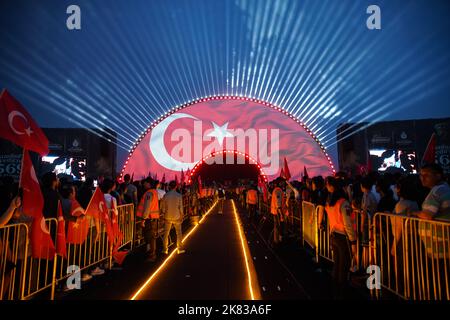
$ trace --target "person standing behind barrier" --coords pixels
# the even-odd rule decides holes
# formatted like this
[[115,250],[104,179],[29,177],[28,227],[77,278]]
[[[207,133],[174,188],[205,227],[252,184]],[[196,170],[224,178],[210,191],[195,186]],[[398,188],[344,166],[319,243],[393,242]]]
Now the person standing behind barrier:
[[149,254],[149,260],[152,262],[156,261],[156,240],[158,236],[158,223],[160,215],[158,195],[156,188],[158,182],[148,177],[143,182],[144,190],[146,190],[141,199],[137,209],[137,216],[143,219],[141,225],[144,229],[144,238],[147,245],[147,251]]
[[271,202],[271,214],[273,215],[274,225],[273,233],[274,237],[273,240],[274,244],[278,244],[282,240],[281,231],[281,221],[283,218],[284,207],[285,201],[284,191],[280,188],[281,184],[281,180],[277,181],[274,181],[274,189],[272,193]]
[[[333,177],[327,177],[325,182],[329,195],[326,206],[326,210],[329,222],[331,236],[330,236],[334,262],[333,271],[334,293],[336,298],[341,298],[347,287],[347,282],[351,261],[351,254],[356,255],[356,239],[350,218],[351,212],[351,208],[344,191],[339,184],[339,181]],[[351,252],[349,248],[349,240],[351,245]]]
[[424,201],[422,205],[422,210],[413,214],[420,218],[430,220],[450,221],[450,186],[445,182],[442,168],[436,164],[427,164],[422,167],[420,171],[420,178],[423,186],[431,189]]
[[124,198],[127,204],[134,204],[135,209],[136,208],[138,203],[138,197],[137,193],[138,193],[137,187],[133,184],[131,182],[131,178],[129,174],[124,175],[124,183],[125,187]]
[[[441,291],[444,295],[450,291],[450,285],[448,280],[450,277],[448,262],[450,258],[449,233],[449,226],[433,226],[426,222],[418,224],[420,237],[427,253],[427,261],[429,272],[429,278],[430,287],[437,287],[437,281],[436,277],[440,279],[440,283]],[[450,222],[450,187],[444,179],[443,169],[438,164],[425,164],[420,171],[420,179],[424,187],[430,188],[430,191],[422,204],[422,210],[412,214],[419,218],[427,220],[435,220],[443,222]],[[446,300],[450,299],[448,295]]]
[[219,186],[217,193],[219,202],[219,214],[223,214],[224,203],[225,197],[225,193],[221,186],[220,188]]
[[248,215],[249,219],[255,219],[256,215],[256,207],[258,198],[258,194],[257,191],[253,185],[252,185],[248,191],[247,190],[246,202],[248,206]]
[[182,246],[182,229],[181,229],[183,218],[183,199],[181,194],[176,191],[177,185],[176,181],[171,181],[169,184],[170,191],[165,194],[161,202],[161,211],[164,215],[164,219],[165,221],[164,226],[163,249],[163,254],[168,254],[168,240],[169,234],[173,224],[174,228],[175,227],[177,243],[177,250],[178,254],[184,253],[185,251]]

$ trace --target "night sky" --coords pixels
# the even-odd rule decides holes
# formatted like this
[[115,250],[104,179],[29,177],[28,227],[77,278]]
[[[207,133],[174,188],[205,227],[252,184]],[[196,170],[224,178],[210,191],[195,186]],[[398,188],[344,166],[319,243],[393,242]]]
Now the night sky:
[[[450,117],[450,1],[433,1],[281,0],[240,0],[232,1],[210,0],[178,0],[64,1],[60,0],[22,1],[15,0],[0,2],[0,88],[6,88],[23,104],[42,127],[110,127],[118,132],[119,165],[123,163],[129,147],[150,123],[173,107],[204,96],[229,94],[248,96],[274,103],[298,116],[320,138],[337,163],[335,130],[338,124],[344,122]],[[373,3],[381,7],[382,30],[368,30],[366,26],[366,8]],[[67,30],[67,6],[75,4],[81,8],[81,30]]]

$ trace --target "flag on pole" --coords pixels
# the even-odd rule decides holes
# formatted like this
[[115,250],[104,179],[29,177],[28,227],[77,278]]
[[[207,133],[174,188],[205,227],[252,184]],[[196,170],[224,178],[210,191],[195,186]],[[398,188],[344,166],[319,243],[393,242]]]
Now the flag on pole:
[[[70,221],[68,225],[67,242],[73,244],[83,244],[87,237],[89,230],[89,222],[86,217],[79,222],[74,222]],[[81,205],[75,200],[72,200],[71,211],[71,216],[79,217],[85,215],[85,212]]]
[[180,184],[182,184],[186,181],[184,181],[185,179],[185,175],[183,169],[181,171]]
[[290,170],[289,170],[286,158],[284,158],[284,173],[285,179],[289,181],[291,177]]
[[107,209],[106,204],[104,196],[99,187],[97,187],[86,209],[85,214],[88,216],[90,216],[98,219],[101,218],[102,214],[107,211]]
[[49,143],[47,138],[43,132],[24,107],[5,89],[2,92],[0,96],[0,137],[10,141],[24,148],[24,149],[33,151],[40,154],[41,156],[49,154]]
[[280,176],[278,177],[285,178],[284,168],[282,168],[280,174]]
[[66,247],[65,226],[65,222],[62,211],[61,202],[62,201],[58,201],[58,224],[56,242],[56,253],[65,258],[67,257]]
[[258,176],[258,186],[261,191],[262,191],[263,195],[264,202],[267,202],[268,200],[268,191],[267,186],[263,180],[261,176]]
[[428,143],[422,159],[422,164],[428,164],[435,163],[436,145],[436,137],[435,133],[433,133]]
[[31,236],[32,256],[35,258],[39,258],[52,260],[55,254],[55,248],[42,212],[44,204],[44,200],[41,191],[28,151],[24,150],[23,155],[20,181],[20,185],[23,190],[23,212],[33,218],[31,230]]

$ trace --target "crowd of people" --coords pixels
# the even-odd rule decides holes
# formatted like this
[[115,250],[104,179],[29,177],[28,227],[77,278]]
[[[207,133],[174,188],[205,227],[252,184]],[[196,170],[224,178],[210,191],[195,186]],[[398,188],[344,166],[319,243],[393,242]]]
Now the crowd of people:
[[[330,244],[333,255],[333,278],[337,288],[343,288],[348,284],[349,272],[366,272],[359,269],[361,265],[358,260],[357,247],[357,239],[363,246],[369,244],[369,223],[377,212],[397,215],[401,217],[412,217],[427,220],[450,222],[450,188],[442,168],[436,164],[425,164],[418,175],[410,174],[383,174],[372,172],[364,176],[351,177],[342,172],[337,172],[334,176],[324,177],[319,176],[311,178],[304,176],[302,181],[287,181],[281,177],[268,184],[268,202],[269,210],[273,217],[273,243],[276,245],[282,241],[286,229],[287,217],[293,214],[300,217],[301,205],[302,200],[309,202],[319,207],[318,220],[318,228],[323,230],[327,221],[330,233]],[[249,209],[249,216],[255,216],[255,206],[254,195],[255,190],[262,194],[261,188],[257,188],[251,183],[238,191],[246,201]],[[388,249],[392,257],[400,258],[402,251],[401,239],[402,223],[395,223],[392,228],[393,241],[392,247]],[[360,218],[357,229],[356,213]],[[296,212],[292,211],[293,204],[296,204]]]
[[[180,184],[174,181],[163,183],[150,177],[135,182],[127,173],[121,183],[109,178],[102,179],[99,185],[109,209],[125,204],[133,204],[140,233],[144,239],[147,258],[151,261],[156,261],[158,253],[156,241],[159,236],[159,226],[164,225],[161,254],[168,255],[168,240],[171,229],[175,227],[177,253],[186,252],[181,243],[182,235],[181,225],[187,213],[190,216],[201,216],[211,204],[211,197],[216,196],[219,200],[219,211],[223,214],[223,201],[226,193],[230,192],[243,199],[247,206],[249,218],[256,221],[261,213],[258,209],[260,201],[265,201],[273,218],[273,243],[276,245],[284,240],[285,230],[284,226],[288,216],[296,215],[300,218],[301,202],[306,201],[322,208],[319,212],[318,221],[319,228],[324,227],[324,221],[328,222],[334,262],[333,278],[338,286],[343,286],[348,278],[348,271],[355,272],[356,243],[358,238],[362,243],[369,243],[369,220],[378,212],[389,213],[429,220],[450,221],[450,188],[441,168],[435,164],[429,164],[422,167],[419,175],[389,174],[380,174],[373,172],[365,176],[350,177],[341,172],[329,177],[304,177],[302,181],[288,181],[282,178],[278,178],[266,185],[267,190],[251,182],[247,182],[231,189],[216,185],[204,186]],[[88,178],[83,182],[77,182],[60,179],[51,171],[41,177],[41,185],[44,202],[43,214],[45,218],[58,218],[58,205],[60,201],[65,221],[79,222],[87,218],[84,214],[73,215],[73,204],[75,200],[86,211],[94,192],[94,179]],[[22,202],[18,186],[11,177],[3,177],[0,184],[0,226],[17,223],[25,223],[30,224],[32,219],[20,210]],[[396,240],[390,249],[392,256],[402,251],[398,240],[402,232],[400,228],[393,231]],[[362,213],[359,229],[355,228],[354,212]],[[90,275],[104,274],[104,270],[98,265]],[[98,221],[91,219],[89,227],[99,229]],[[5,244],[1,244],[0,247],[5,251]],[[86,275],[82,278],[86,280],[91,276]],[[13,268],[13,264],[8,264],[7,268]]]

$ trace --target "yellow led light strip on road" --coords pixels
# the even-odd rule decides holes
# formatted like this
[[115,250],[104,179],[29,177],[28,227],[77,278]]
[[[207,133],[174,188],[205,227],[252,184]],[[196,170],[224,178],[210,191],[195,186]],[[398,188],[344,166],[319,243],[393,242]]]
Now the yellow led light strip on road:
[[254,270],[253,262],[251,262],[252,269],[250,266],[249,260],[250,254],[247,244],[244,240],[244,237],[238,214],[233,200],[232,199],[233,211],[234,215],[239,234],[246,267],[248,283],[249,291],[251,300],[260,300],[261,296],[259,290],[259,285],[252,285],[257,282],[256,272]]
[[[177,250],[176,249],[171,252],[171,253],[164,261],[161,265],[147,280],[136,293],[132,296],[130,300],[136,300],[136,299],[141,293],[162,270],[173,257]],[[199,222],[199,224],[195,225],[189,233],[183,238],[182,243],[184,243],[196,229],[201,222],[207,217],[214,208],[218,202],[219,201],[216,201]]]

